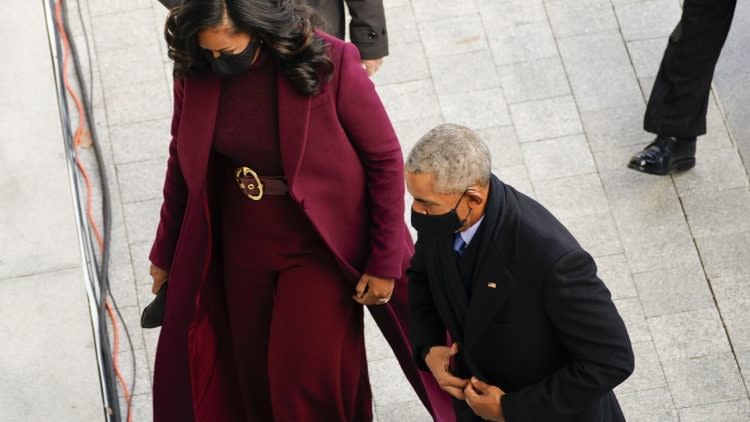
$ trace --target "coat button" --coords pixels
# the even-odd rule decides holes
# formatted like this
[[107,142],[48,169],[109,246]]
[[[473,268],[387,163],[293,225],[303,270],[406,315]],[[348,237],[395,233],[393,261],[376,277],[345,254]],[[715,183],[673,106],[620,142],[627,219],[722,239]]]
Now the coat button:
[[372,40],[377,38],[378,36],[378,34],[374,31],[370,31],[368,35],[368,39]]

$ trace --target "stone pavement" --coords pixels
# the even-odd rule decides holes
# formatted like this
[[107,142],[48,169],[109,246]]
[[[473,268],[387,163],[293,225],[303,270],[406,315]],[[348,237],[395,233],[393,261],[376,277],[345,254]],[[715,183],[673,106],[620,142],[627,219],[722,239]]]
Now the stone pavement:
[[[569,227],[595,258],[629,330],[636,354],[636,373],[616,390],[629,421],[749,421],[750,415],[750,233],[748,177],[715,97],[709,107],[709,132],[699,143],[698,167],[675,177],[652,177],[625,169],[626,159],[652,138],[641,130],[645,102],[667,38],[679,16],[679,0],[385,0],[392,52],[375,81],[406,151],[428,129],[441,122],[459,122],[479,130],[494,151],[494,169],[501,178],[542,202]],[[136,421],[150,421],[150,380],[157,330],[138,331],[139,310],[151,299],[147,254],[157,221],[169,134],[171,75],[161,34],[166,11],[154,0],[97,0],[84,3],[95,53],[95,107],[100,134],[114,178],[111,185],[115,211],[112,283],[130,328],[136,333],[137,381],[135,401]],[[394,359],[368,317],[366,324],[370,370],[379,422],[429,420],[397,370]]]
[[51,58],[43,7],[41,1],[12,0],[3,3],[7,13],[0,27],[0,39],[4,40],[3,64],[0,68],[0,212],[0,419],[4,422],[78,421],[99,421],[104,417],[94,346],[92,326],[85,289],[62,134]]

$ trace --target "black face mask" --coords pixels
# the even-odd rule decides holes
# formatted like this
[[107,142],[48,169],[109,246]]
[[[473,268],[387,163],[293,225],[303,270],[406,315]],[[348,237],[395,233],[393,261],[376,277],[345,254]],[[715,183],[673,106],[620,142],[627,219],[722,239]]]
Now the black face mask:
[[260,44],[257,38],[253,38],[248,44],[247,48],[240,53],[232,54],[222,54],[217,58],[213,57],[212,52],[208,50],[202,50],[214,73],[221,77],[229,77],[238,75],[249,70],[257,53]]
[[471,212],[471,207],[465,219],[460,219],[457,213],[457,209],[466,193],[466,190],[459,199],[455,207],[447,213],[439,215],[430,215],[418,213],[412,209],[411,216],[411,224],[417,230],[420,235],[446,235],[455,233],[461,229],[466,223],[468,217]]

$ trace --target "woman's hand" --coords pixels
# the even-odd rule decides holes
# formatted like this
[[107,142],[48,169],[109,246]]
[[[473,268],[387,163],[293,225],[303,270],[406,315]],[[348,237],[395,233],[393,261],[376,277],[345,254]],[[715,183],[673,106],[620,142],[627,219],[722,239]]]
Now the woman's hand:
[[363,305],[382,305],[387,303],[390,299],[394,289],[395,281],[392,279],[379,278],[368,274],[363,274],[360,280],[356,287],[356,293],[353,297],[354,300]]
[[150,268],[150,274],[153,280],[152,289],[152,294],[157,294],[161,287],[167,280],[169,272],[156,266],[152,264]]
[[383,63],[383,58],[378,58],[380,59],[364,60],[361,61],[363,68],[368,72],[368,76],[372,77],[379,69]]

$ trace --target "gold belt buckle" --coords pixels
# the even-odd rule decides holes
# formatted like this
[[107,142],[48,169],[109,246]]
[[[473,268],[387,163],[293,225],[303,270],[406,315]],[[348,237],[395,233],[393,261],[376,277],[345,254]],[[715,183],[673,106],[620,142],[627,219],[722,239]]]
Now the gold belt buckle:
[[236,169],[235,174],[235,179],[244,194],[253,200],[258,201],[263,197],[264,191],[264,186],[256,172],[250,168],[242,166]]

